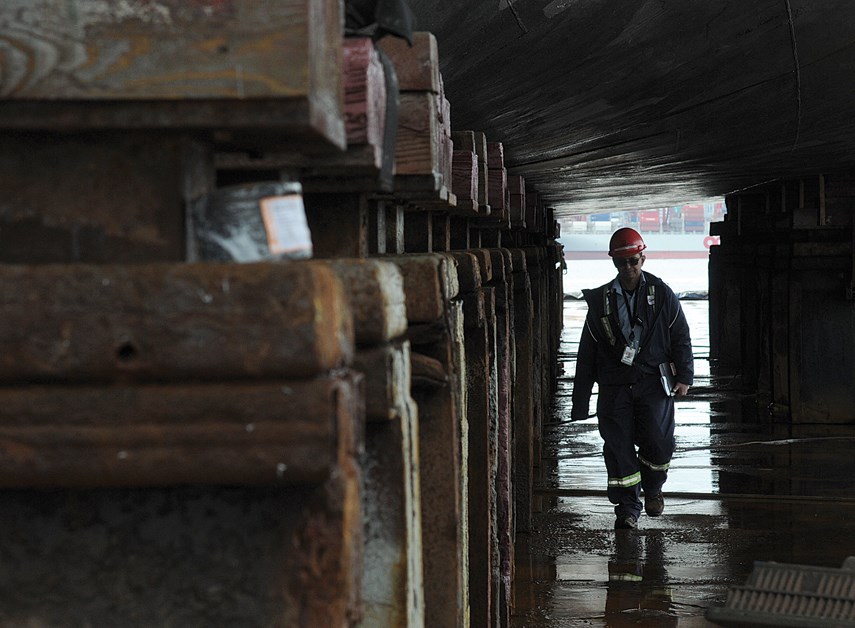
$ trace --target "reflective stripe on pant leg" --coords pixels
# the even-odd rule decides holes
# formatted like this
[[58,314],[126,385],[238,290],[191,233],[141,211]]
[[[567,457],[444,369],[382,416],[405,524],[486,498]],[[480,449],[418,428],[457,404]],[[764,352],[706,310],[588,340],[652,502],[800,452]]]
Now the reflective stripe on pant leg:
[[620,478],[608,478],[608,487],[629,487],[637,485],[641,482],[641,473],[639,472],[633,473],[635,474]]
[[629,387],[609,387],[601,386],[597,404],[599,432],[604,442],[603,452],[608,478],[607,494],[610,502],[616,505],[615,510],[617,514],[631,514],[637,517],[641,509],[640,492],[641,476],[634,443],[635,437],[635,425],[631,392]]
[[[638,458],[641,463],[649,468],[654,471],[662,471],[667,472],[670,467],[670,461],[664,464],[658,465],[651,462],[639,455]],[[639,475],[639,482],[640,480],[640,473]]]
[[643,377],[633,389],[634,397],[638,412],[636,431],[639,467],[641,472],[641,483],[645,494],[654,495],[659,493],[666,481],[671,459],[675,448],[674,431],[675,427],[673,398],[665,396],[657,375]]

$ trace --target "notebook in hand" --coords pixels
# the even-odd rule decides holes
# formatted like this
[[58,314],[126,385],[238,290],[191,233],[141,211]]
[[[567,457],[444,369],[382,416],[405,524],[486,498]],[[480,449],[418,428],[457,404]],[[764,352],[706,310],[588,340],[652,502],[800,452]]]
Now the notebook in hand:
[[674,390],[676,383],[676,370],[673,363],[666,362],[659,364],[660,378],[665,394],[669,396],[674,396]]

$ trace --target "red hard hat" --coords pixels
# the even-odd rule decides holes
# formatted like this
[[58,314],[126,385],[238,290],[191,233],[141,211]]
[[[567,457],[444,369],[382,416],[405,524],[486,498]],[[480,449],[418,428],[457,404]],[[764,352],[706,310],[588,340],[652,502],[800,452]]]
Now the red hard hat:
[[611,237],[609,244],[609,256],[616,257],[630,257],[636,254],[640,254],[646,247],[646,246],[640,234],[632,228],[625,227],[617,230]]

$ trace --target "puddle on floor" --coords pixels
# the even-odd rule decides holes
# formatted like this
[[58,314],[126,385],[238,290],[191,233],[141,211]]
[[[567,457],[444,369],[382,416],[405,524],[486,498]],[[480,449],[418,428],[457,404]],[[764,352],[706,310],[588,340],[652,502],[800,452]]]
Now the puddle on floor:
[[689,397],[677,403],[677,449],[665,489],[666,508],[662,518],[641,517],[637,532],[613,530],[614,512],[605,495],[606,475],[595,418],[573,424],[568,421],[574,359],[585,308],[583,303],[566,302],[561,358],[565,368],[545,431],[533,533],[517,535],[513,628],[581,626],[631,626],[670,627],[715,626],[705,618],[706,609],[724,604],[729,587],[743,584],[757,560],[839,567],[847,556],[855,554],[855,535],[850,534],[855,510],[855,458],[852,454],[855,436],[849,426],[793,426],[773,423],[767,409],[738,387],[738,378],[710,369],[705,301],[683,302],[693,331],[697,379]]

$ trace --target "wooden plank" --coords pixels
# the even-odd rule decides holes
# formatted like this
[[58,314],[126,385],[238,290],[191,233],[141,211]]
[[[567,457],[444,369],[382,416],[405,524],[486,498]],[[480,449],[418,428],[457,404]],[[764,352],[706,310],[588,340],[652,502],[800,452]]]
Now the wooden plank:
[[410,394],[411,373],[410,362],[410,346],[407,340],[375,347],[362,349],[356,352],[353,364],[354,370],[361,372],[365,378],[365,395],[366,417],[368,421],[383,421],[400,420],[408,415],[409,406],[412,402]]
[[474,152],[465,150],[455,150],[453,153],[452,190],[458,198],[458,204],[462,200],[477,200],[478,190],[478,166],[477,157]]
[[368,201],[365,195],[353,192],[305,193],[304,198],[307,223],[312,234],[313,254],[315,258],[365,258],[369,253],[368,214],[369,210]]
[[272,172],[277,176],[281,170],[298,171],[303,190],[306,194],[321,193],[361,192],[366,193],[392,192],[392,183],[382,177],[382,151],[370,144],[357,144],[348,146],[346,151],[319,155],[311,155],[292,150],[284,151],[261,148],[249,152],[238,150],[221,150],[215,154],[215,168],[221,172],[262,172],[268,178]]
[[5,349],[0,356],[0,382],[111,381],[161,381],[173,379],[216,380],[237,377],[305,377],[347,364],[352,358],[353,326],[345,295],[335,274],[323,264],[309,262],[297,264],[231,264],[67,265],[1,266],[0,279],[5,287],[0,304],[5,323],[0,329],[0,341]]
[[506,199],[507,195],[507,172],[505,168],[500,168],[491,166],[488,173],[489,181],[489,202],[491,209],[491,217],[495,217],[501,219],[507,215]]
[[[237,8],[232,1],[201,0],[190,7],[168,7],[164,3],[128,5],[117,0],[93,4],[84,0],[43,0],[23,12],[10,2],[0,10],[5,25],[4,38],[15,52],[5,57],[0,92],[4,98],[38,100],[225,98],[240,99],[309,96],[315,80],[329,92],[341,86],[341,39],[338,3],[326,0],[315,10],[300,0],[284,0],[271,7],[252,4]],[[27,59],[38,58],[40,63],[26,63]]]
[[495,168],[499,169],[504,168],[504,145],[500,142],[487,142],[487,160],[489,168]]
[[359,144],[367,144],[376,147],[378,151],[382,149],[385,119],[386,97],[386,88],[383,68],[371,38],[346,38],[344,44],[345,98],[344,103],[345,126],[348,145]]
[[[254,112],[252,118],[264,128],[282,127],[314,137],[318,148],[344,148],[341,3],[334,0],[307,3],[302,0],[285,0],[272,5],[216,0],[200,0],[189,5],[163,2],[130,4],[116,0],[94,3],[83,0],[44,0],[22,11],[15,3],[5,3],[0,9],[6,53],[0,62],[0,126],[24,124],[32,128],[102,128],[126,125],[237,128],[248,121],[240,112]],[[222,101],[234,101],[232,115],[223,115]],[[257,106],[267,109],[268,120],[265,124]]]
[[404,253],[404,234],[405,214],[403,206],[395,202],[386,202],[386,249],[387,253],[395,255],[400,255]]
[[454,131],[452,134],[452,138],[455,150],[461,150],[473,152],[476,152],[475,141],[475,131]]
[[312,380],[279,380],[261,383],[232,383],[123,386],[8,386],[0,388],[0,484],[1,488],[210,485],[280,485],[319,484],[328,479],[343,455],[352,455],[360,429],[355,424],[363,419],[349,410],[357,389],[341,377],[323,377]]
[[[428,325],[417,325],[418,345],[414,344],[413,365],[415,375],[413,394],[419,409],[420,462],[422,495],[425,626],[469,626],[468,555],[468,497],[467,482],[468,456],[467,422],[465,404],[465,361],[463,349],[464,338],[462,304],[457,300],[448,299],[440,319]],[[435,260],[441,259],[448,278],[454,277],[456,295],[456,270],[449,255],[434,255]],[[416,285],[412,294],[408,291],[408,297],[421,298]]]
[[499,599],[495,606],[497,618],[493,618],[493,625],[510,626],[514,556],[513,480],[512,473],[513,465],[511,429],[512,412],[513,354],[512,348],[513,327],[512,257],[509,249],[490,249],[494,278],[490,284],[495,289],[496,321],[496,352],[498,415],[498,429],[497,440],[498,448],[495,486],[496,494],[496,518],[499,565],[499,575],[497,586]]
[[451,227],[449,214],[444,212],[433,212],[432,219],[432,251],[437,252],[449,251],[451,248]]
[[456,270],[451,262],[443,254],[433,254],[429,255],[405,255],[386,258],[396,264],[402,272],[406,297],[407,318],[410,324],[434,322],[444,316],[447,302],[458,294],[459,287]]
[[487,305],[488,294],[482,288],[481,257],[470,252],[452,253],[458,264],[458,273],[464,310],[466,387],[469,457],[469,565],[470,611],[473,625],[484,626],[490,625],[491,539],[491,498],[493,479],[490,474],[491,426],[491,367],[490,344],[488,336],[491,326],[487,318],[487,310],[492,311],[492,306]]
[[525,196],[525,181],[524,177],[517,175],[509,175],[506,177],[509,194],[514,195]]
[[489,172],[487,152],[487,142],[486,135],[482,132],[474,132],[475,148],[476,155],[478,156],[478,165],[479,169],[478,173],[479,179],[478,195],[479,209],[480,213],[485,216],[490,214],[489,199]]
[[541,233],[544,228],[544,209],[538,193],[533,191],[528,191],[526,195],[526,209],[525,222],[527,231],[535,233]]
[[329,265],[341,281],[354,319],[355,342],[360,346],[371,346],[388,342],[405,334],[407,329],[406,299],[403,284],[403,277],[398,267],[392,263],[380,260],[347,258],[330,260]]
[[412,47],[402,39],[394,37],[385,37],[378,42],[378,46],[393,62],[399,82],[399,89],[403,92],[430,92],[438,94],[440,90],[439,54],[436,38],[431,32],[414,32],[413,37],[413,43]]
[[406,412],[399,420],[368,424],[366,431],[366,455],[362,466],[364,493],[363,501],[364,523],[364,568],[362,576],[362,600],[364,610],[360,626],[415,627],[424,625],[424,599],[420,470],[419,466],[418,409],[411,399]]
[[398,129],[395,151],[395,170],[397,175],[420,175],[441,174],[438,158],[440,150],[439,139],[439,116],[436,99],[431,93],[401,93]]
[[178,135],[152,131],[147,133],[123,132],[53,134],[49,133],[0,133],[0,186],[4,191],[4,210],[0,219],[0,260],[5,263],[34,263],[103,262],[134,263],[157,261],[185,261],[185,214],[188,201],[203,197],[213,186],[212,148],[206,143],[192,143]]
[[525,228],[526,209],[525,186],[525,182],[523,176],[512,175],[508,175],[509,203],[509,216],[512,228],[521,229]]
[[405,253],[429,253],[433,252],[433,212],[425,210],[421,211],[417,210],[410,210],[405,215],[405,230],[404,234],[405,242]]
[[[5,551],[20,569],[11,570],[3,584],[4,623],[19,623],[6,617],[27,617],[34,625],[163,626],[205,626],[221,624],[226,616],[233,626],[350,626],[361,611],[359,600],[362,559],[361,480],[352,465],[321,486],[291,487],[196,486],[85,490],[62,489],[2,491],[3,509],[11,512],[1,523],[4,539],[20,539]],[[51,594],[42,594],[49,581]],[[95,598],[85,592],[99,590]]]
[[515,519],[517,532],[527,532],[531,530],[532,522],[533,474],[533,431],[535,407],[534,383],[531,371],[535,356],[534,345],[534,307],[531,282],[526,267],[526,257],[523,249],[511,249],[513,269],[514,338],[515,373],[529,373],[527,377],[515,377],[513,385],[513,403],[512,436],[513,442]]

